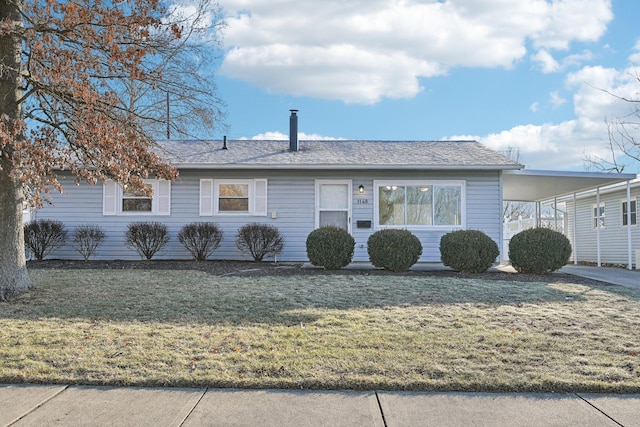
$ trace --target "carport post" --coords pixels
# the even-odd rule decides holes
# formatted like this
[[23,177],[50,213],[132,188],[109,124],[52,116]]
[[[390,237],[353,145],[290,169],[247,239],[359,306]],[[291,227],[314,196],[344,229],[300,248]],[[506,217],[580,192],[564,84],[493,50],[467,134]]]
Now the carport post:
[[600,232],[601,215],[600,210],[600,187],[597,187],[596,192],[597,197],[596,204],[596,216],[595,214],[596,222],[596,229],[597,251],[597,267],[601,267]]
[[576,204],[577,202],[576,193],[573,193],[573,245],[573,249],[574,265],[578,265],[578,255],[577,234],[577,229],[576,225],[577,221],[577,208]]
[[[628,269],[632,271],[633,265],[632,247],[631,212],[631,183],[629,179],[627,182],[627,226],[628,248]],[[636,266],[636,268],[640,268],[640,266]]]

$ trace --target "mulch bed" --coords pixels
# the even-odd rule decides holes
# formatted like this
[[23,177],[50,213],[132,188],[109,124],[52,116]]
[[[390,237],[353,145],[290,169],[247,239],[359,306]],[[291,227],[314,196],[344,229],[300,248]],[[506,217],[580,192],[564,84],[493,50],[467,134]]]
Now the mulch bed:
[[326,270],[319,268],[303,268],[303,263],[280,262],[276,264],[271,262],[229,261],[206,261],[200,262],[180,260],[161,260],[139,261],[112,260],[88,261],[66,260],[45,260],[43,261],[29,261],[27,265],[28,269],[105,269],[120,270],[124,269],[163,270],[183,270],[200,271],[219,276],[242,276],[246,277],[267,276],[298,276],[321,275],[342,275],[346,276],[363,275],[376,275],[418,277],[437,277],[470,278],[489,280],[504,280],[524,282],[545,282],[550,283],[570,281],[576,283],[590,285],[602,285],[607,283],[562,273],[555,273],[546,275],[524,274],[519,274],[504,272],[488,272],[477,274],[466,274],[455,271],[409,271],[401,273],[395,273],[379,269],[358,270],[356,269]]

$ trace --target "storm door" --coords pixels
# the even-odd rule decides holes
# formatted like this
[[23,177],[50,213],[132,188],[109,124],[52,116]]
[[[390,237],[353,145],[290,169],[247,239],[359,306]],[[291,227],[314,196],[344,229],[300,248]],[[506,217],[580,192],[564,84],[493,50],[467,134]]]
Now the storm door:
[[342,228],[350,232],[351,228],[351,194],[352,184],[350,180],[316,180],[316,228],[330,225]]

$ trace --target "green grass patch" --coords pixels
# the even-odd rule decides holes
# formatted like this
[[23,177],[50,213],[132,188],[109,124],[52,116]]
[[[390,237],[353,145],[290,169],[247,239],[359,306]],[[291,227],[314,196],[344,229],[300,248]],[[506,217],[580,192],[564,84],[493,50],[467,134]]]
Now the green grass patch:
[[278,276],[248,277],[216,276],[198,271],[114,270],[35,270],[30,273],[37,289],[0,306],[0,384],[17,382],[202,387],[501,391],[562,392],[636,392],[640,386],[640,343],[636,337],[640,326],[640,291],[615,286],[589,285],[558,280],[558,276],[550,276],[548,281],[526,282],[430,276],[358,275]]

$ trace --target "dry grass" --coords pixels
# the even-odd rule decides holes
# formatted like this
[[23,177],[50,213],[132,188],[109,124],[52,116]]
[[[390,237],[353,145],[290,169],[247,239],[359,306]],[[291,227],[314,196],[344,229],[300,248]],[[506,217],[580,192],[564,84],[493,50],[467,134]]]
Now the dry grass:
[[195,271],[87,270],[35,270],[30,273],[38,289],[0,307],[0,382],[21,382],[232,387],[502,391],[578,391],[637,392],[640,385],[640,292],[619,287],[588,285],[550,280],[530,283],[441,277],[363,276],[219,277]]

